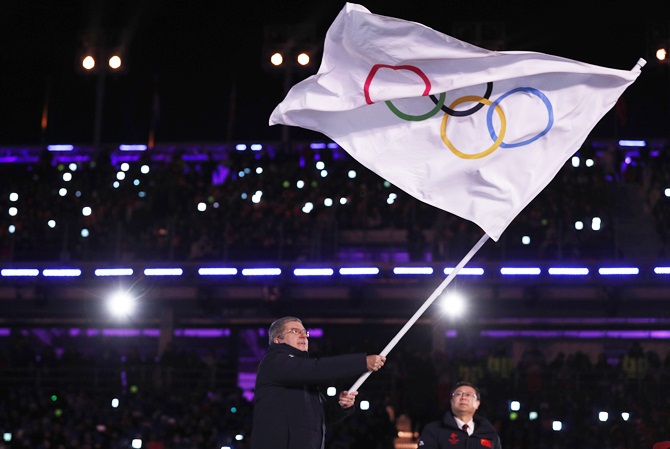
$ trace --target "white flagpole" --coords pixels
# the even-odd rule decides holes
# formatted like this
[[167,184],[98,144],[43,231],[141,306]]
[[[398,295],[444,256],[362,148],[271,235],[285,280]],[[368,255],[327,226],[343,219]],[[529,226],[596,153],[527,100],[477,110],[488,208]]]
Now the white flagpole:
[[[380,355],[385,356],[392,350],[399,341],[427,309],[443,291],[463,267],[483,245],[488,240],[489,236],[485,233],[481,238],[458,264],[454,269],[447,277],[435,290],[411,318],[381,352]],[[351,392],[357,391],[358,389],[373,371],[368,371],[359,377],[359,378],[348,391]]]

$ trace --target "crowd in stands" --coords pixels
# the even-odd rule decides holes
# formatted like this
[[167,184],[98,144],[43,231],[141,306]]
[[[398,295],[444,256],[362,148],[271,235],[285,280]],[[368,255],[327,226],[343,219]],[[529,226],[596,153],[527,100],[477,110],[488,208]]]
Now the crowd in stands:
[[[509,341],[431,352],[401,345],[388,357],[387,366],[361,387],[358,402],[370,400],[370,410],[357,410],[353,416],[330,429],[327,449],[391,449],[398,434],[396,423],[400,416],[410,417],[415,440],[423,425],[447,410],[451,385],[465,379],[481,386],[482,394],[481,413],[492,421],[500,433],[504,447],[511,449],[547,449],[551,448],[646,449],[670,435],[670,352],[664,355],[636,340],[616,356],[603,351],[597,354],[551,350],[544,342],[526,341],[520,354],[513,355]],[[106,346],[55,349],[18,334],[2,339],[0,374],[0,431],[4,436],[0,448],[25,449],[117,449],[134,447],[132,441],[141,438],[143,448],[202,449],[247,448],[252,404],[236,385],[237,372],[219,352],[171,349],[159,356],[130,349],[118,353]],[[351,347],[342,347],[325,340],[317,346],[330,351],[361,350],[361,343],[350,343]],[[598,419],[600,410],[610,413],[606,422]],[[516,415],[510,406],[513,400],[521,404]],[[552,429],[553,421],[562,421],[562,430]],[[537,411],[537,420],[530,416]]]
[[[59,260],[99,260],[118,261],[151,260],[341,260],[348,257],[378,258],[394,249],[410,260],[425,261],[459,260],[483,234],[475,224],[414,199],[363,167],[339,148],[312,149],[309,144],[296,144],[293,151],[278,151],[268,146],[259,151],[235,151],[189,159],[178,151],[158,160],[148,152],[126,165],[105,155],[85,162],[57,162],[52,153],[45,152],[40,163],[0,164],[0,212],[7,219],[0,229],[0,261]],[[496,245],[485,246],[480,255],[492,259],[518,259],[553,260],[626,258],[615,232],[611,186],[617,183],[638,184],[643,190],[639,201],[647,200],[662,245],[657,256],[668,254],[670,164],[666,152],[646,153],[630,163],[615,160],[611,153],[621,154],[621,149],[610,151],[581,151],[577,168],[569,160],[549,185],[517,216]],[[371,237],[382,230],[395,237],[384,240]],[[592,230],[593,218],[600,218],[600,229]],[[583,229],[576,229],[577,221],[583,223]],[[358,239],[349,238],[359,230]],[[374,252],[375,242],[382,250]]]
[[668,225],[670,218],[670,202],[667,200],[670,195],[670,155],[666,152],[659,153],[656,157],[651,157],[649,152],[642,152],[641,164],[639,179],[634,180],[642,184],[648,205],[654,220],[655,228],[662,242],[662,255],[667,256],[670,252],[670,227]]

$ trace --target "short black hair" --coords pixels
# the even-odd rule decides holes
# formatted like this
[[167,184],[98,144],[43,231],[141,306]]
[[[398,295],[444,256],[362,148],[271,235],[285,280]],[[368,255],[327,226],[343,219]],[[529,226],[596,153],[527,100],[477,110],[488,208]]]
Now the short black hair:
[[470,382],[465,381],[461,381],[457,383],[454,386],[451,391],[452,396],[453,394],[459,387],[466,386],[470,387],[474,389],[476,393],[476,398],[477,400],[481,400],[481,394],[479,389],[477,386]]

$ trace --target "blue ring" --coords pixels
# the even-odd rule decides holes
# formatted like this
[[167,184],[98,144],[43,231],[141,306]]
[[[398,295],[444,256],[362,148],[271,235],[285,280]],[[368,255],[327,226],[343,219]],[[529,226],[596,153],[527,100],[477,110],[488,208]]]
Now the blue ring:
[[500,148],[514,148],[527,145],[539,139],[549,132],[553,125],[554,119],[553,109],[550,101],[542,92],[534,88],[528,87],[520,87],[509,91],[494,101],[487,111],[487,125],[489,133],[493,141],[496,141],[498,137],[493,127],[493,111],[498,104],[505,98],[510,95],[517,92],[527,92],[535,95],[543,101],[548,112],[548,123],[545,129],[535,136],[525,141],[519,142],[512,144],[507,144],[501,141]]

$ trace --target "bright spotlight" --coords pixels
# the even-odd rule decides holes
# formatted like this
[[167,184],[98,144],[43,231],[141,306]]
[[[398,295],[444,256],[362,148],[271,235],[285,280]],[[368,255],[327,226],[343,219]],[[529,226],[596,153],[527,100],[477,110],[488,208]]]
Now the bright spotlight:
[[111,56],[108,62],[110,68],[114,70],[116,70],[120,68],[122,64],[122,61],[119,55],[114,55],[112,56]]
[[460,294],[455,292],[448,292],[443,294],[441,299],[440,306],[443,312],[447,314],[455,317],[459,316],[463,314],[465,310],[465,301],[464,297]]
[[309,64],[310,60],[310,58],[308,54],[303,52],[297,56],[297,61],[301,66],[305,66]]
[[86,70],[92,70],[95,66],[95,60],[92,56],[88,55],[89,56],[84,57],[82,61],[82,67]]
[[120,317],[124,317],[130,315],[134,311],[135,305],[134,299],[131,295],[126,292],[120,292],[117,292],[110,297],[108,301],[108,307],[111,313],[115,316]]
[[592,230],[597,231],[599,231],[601,228],[602,222],[600,218],[598,217],[594,217],[592,220],[592,224],[591,226]]
[[273,53],[275,54],[271,55],[270,60],[271,64],[275,66],[280,66],[283,62],[283,56],[279,53]]

